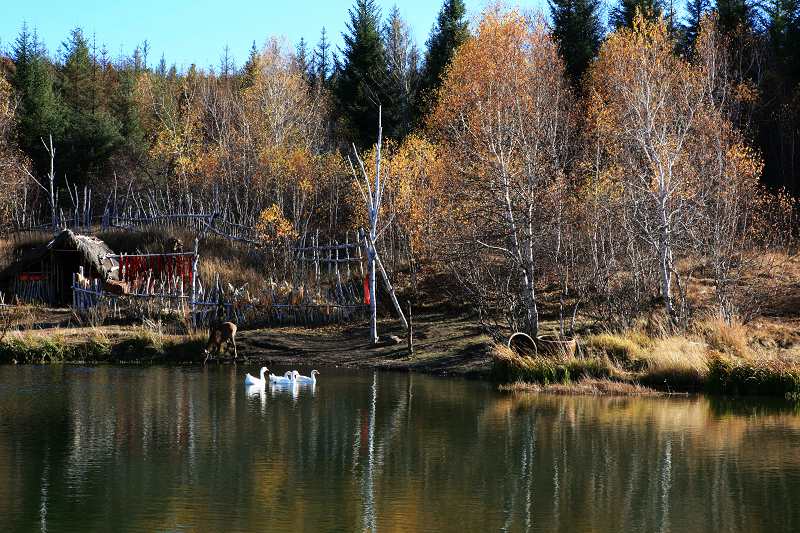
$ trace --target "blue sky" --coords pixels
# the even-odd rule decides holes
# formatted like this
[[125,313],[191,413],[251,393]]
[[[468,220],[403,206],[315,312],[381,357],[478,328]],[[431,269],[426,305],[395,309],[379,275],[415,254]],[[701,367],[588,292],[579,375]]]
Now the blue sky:
[[[149,63],[156,64],[163,52],[168,63],[184,68],[194,62],[199,66],[217,65],[227,44],[238,66],[244,61],[254,39],[259,48],[269,36],[284,36],[295,45],[301,37],[314,44],[318,41],[320,29],[325,26],[334,44],[339,45],[353,0],[220,0],[0,0],[3,5],[0,17],[0,49],[9,50],[24,21],[31,28],[36,28],[51,55],[56,54],[72,28],[80,26],[90,39],[94,36],[98,45],[106,44],[112,58],[130,54],[134,47],[146,39],[150,45]],[[385,17],[393,5],[397,4],[403,16],[413,29],[418,45],[423,46],[441,5],[441,0],[377,0]],[[488,0],[465,0],[471,16],[477,14],[488,4]],[[546,0],[520,0],[514,3],[523,8],[546,8]]]

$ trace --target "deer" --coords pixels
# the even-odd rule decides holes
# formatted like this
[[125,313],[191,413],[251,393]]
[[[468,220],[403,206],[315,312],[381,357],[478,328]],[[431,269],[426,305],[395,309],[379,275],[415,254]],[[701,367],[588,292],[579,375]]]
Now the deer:
[[233,346],[234,352],[234,360],[238,359],[238,355],[235,340],[237,329],[236,323],[228,322],[223,323],[215,324],[210,327],[209,341],[204,351],[205,357],[203,364],[205,365],[212,352],[218,356],[222,348],[222,344],[226,343]]

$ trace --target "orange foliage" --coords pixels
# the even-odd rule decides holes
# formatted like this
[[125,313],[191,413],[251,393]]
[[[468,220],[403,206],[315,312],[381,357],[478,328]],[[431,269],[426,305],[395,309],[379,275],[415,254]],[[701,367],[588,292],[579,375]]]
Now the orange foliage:
[[11,86],[0,72],[0,174],[3,180],[3,186],[0,190],[0,224],[7,222],[10,217],[11,211],[15,206],[19,207],[18,196],[23,186],[25,171],[29,166],[27,158],[17,147],[14,141],[15,134],[14,130],[15,120],[15,101]]
[[291,222],[284,217],[279,206],[275,204],[265,209],[260,213],[258,222],[256,226],[257,231],[263,241],[267,243],[273,243],[282,239],[293,239],[297,237],[297,234],[293,227]]

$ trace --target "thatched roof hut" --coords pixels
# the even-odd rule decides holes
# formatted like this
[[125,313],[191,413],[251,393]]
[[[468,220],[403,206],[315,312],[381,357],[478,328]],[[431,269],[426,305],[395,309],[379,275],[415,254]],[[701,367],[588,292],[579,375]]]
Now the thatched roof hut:
[[41,301],[53,304],[67,304],[73,299],[71,289],[73,274],[80,272],[82,267],[85,278],[105,281],[111,279],[119,279],[119,266],[117,260],[109,257],[115,253],[101,240],[95,237],[76,234],[69,230],[64,230],[46,245],[30,250],[0,273],[0,286],[10,295],[14,295],[25,301]]

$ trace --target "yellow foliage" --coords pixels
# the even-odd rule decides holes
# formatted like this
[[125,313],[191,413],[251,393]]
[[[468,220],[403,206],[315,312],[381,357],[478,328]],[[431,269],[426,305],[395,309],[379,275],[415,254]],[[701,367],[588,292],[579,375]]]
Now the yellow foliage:
[[256,229],[262,240],[267,243],[274,243],[283,239],[293,239],[297,237],[297,233],[292,224],[283,214],[280,208],[276,203],[268,208],[263,210],[260,214],[258,223]]
[[485,11],[476,35],[458,49],[448,69],[434,109],[427,124],[431,137],[437,142],[436,157],[442,168],[438,173],[442,176],[439,189],[442,197],[437,203],[437,216],[451,238],[460,241],[474,239],[476,234],[507,235],[511,228],[502,226],[508,222],[508,217],[498,215],[506,210],[504,191],[513,190],[512,207],[524,218],[538,202],[538,190],[552,181],[562,179],[567,150],[568,137],[574,129],[576,110],[572,93],[566,80],[557,44],[543,19],[526,17],[516,10],[507,11],[498,7]]
[[0,175],[2,179],[3,186],[0,190],[0,226],[8,220],[12,206],[19,201],[17,195],[22,189],[24,177],[24,170],[30,165],[27,157],[18,149],[14,140],[15,134],[14,130],[15,120],[15,103],[11,85],[0,73]]

